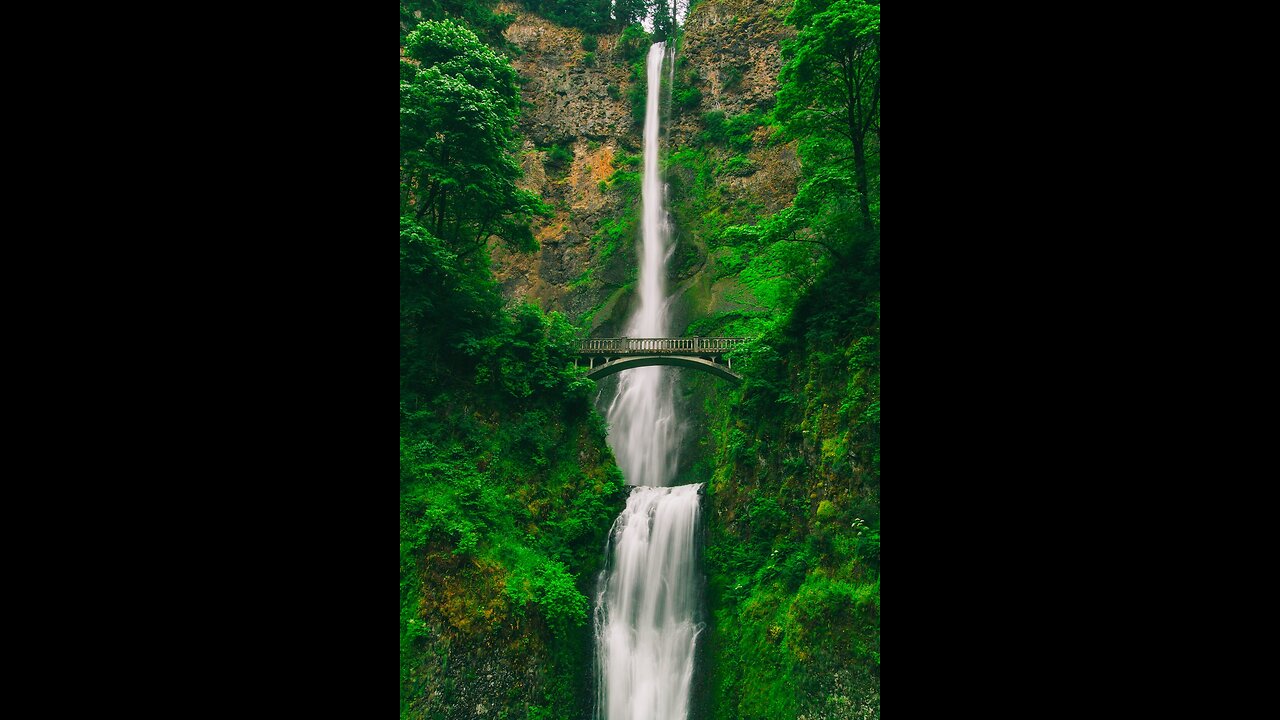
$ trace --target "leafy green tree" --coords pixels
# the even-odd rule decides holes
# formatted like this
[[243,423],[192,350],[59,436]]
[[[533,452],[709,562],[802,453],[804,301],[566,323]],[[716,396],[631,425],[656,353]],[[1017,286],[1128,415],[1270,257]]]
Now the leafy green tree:
[[650,37],[639,22],[634,22],[623,29],[616,47],[616,52],[620,54],[622,58],[628,62],[632,62],[644,55],[652,41]]
[[[784,64],[781,70],[777,115],[795,134],[816,136],[833,133],[850,145],[853,153],[838,160],[852,160],[862,224],[867,231],[875,230],[868,170],[870,150],[878,153],[880,118],[880,3],[863,0],[798,0],[787,20],[799,29],[799,36],[783,45]],[[873,134],[875,139],[873,148],[869,140]]]
[[464,263],[446,243],[408,216],[400,219],[400,387],[402,399],[426,397],[439,390],[442,382],[474,366],[474,361],[464,355],[462,347],[474,338],[490,336],[500,329],[501,298],[486,263]]
[[400,130],[401,209],[464,257],[483,247],[490,235],[498,236],[514,248],[529,250],[536,247],[528,224],[532,216],[549,211],[536,195],[515,187],[522,170],[512,153],[517,144],[516,126],[520,105],[516,71],[469,29],[450,20],[423,22],[406,37],[405,51],[417,64],[401,61]]
[[622,27],[628,26],[634,23],[638,23],[645,17],[646,13],[645,0],[616,0],[613,7],[613,13],[616,24]]

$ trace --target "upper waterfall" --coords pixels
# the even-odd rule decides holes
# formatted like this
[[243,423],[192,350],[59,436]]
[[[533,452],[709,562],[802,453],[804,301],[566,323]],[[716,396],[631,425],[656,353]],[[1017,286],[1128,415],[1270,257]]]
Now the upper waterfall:
[[[668,486],[674,477],[678,460],[679,425],[675,416],[673,374],[669,368],[652,366],[628,370],[621,375],[617,393],[607,412],[610,429],[609,438],[626,481],[631,485]],[[650,47],[647,59],[647,97],[644,132],[644,144],[640,262],[637,290],[638,306],[626,325],[626,334],[631,337],[663,337],[670,334],[669,299],[666,295],[667,264],[674,250],[666,207],[665,188],[659,165],[663,68],[667,55],[667,43],[659,42]]]

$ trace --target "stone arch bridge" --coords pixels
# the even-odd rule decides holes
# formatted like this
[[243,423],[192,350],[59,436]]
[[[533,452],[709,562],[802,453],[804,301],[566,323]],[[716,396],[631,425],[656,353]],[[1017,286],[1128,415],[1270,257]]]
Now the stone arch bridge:
[[631,368],[656,365],[689,367],[713,374],[734,383],[742,382],[742,376],[732,371],[731,358],[726,353],[747,342],[750,338],[734,337],[631,338],[593,338],[582,341],[579,350],[580,358],[588,360],[591,370],[586,377],[597,379]]

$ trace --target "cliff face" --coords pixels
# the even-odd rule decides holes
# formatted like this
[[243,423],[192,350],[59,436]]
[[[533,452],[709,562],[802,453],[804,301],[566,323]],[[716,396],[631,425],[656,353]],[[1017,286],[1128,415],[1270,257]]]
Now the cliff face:
[[[715,243],[719,232],[729,225],[751,223],[786,207],[794,198],[799,167],[794,143],[778,143],[764,117],[774,106],[781,60],[781,41],[794,36],[794,29],[782,23],[791,5],[790,0],[703,0],[687,16],[677,62],[677,87],[696,88],[702,97],[696,107],[676,106],[671,115],[669,135],[671,157],[666,174],[671,185],[671,208],[677,230],[677,249],[672,264],[674,271],[674,331],[681,335],[690,322],[714,314],[752,307],[751,298],[745,295],[731,272],[720,263],[726,252]],[[736,124],[737,133],[721,129]]]
[[[521,51],[512,62],[524,78],[521,129],[527,138],[523,151],[524,187],[539,193],[556,211],[552,218],[534,223],[541,250],[521,256],[493,247],[494,269],[507,297],[527,299],[589,326],[596,336],[618,334],[630,311],[636,271],[635,248],[639,231],[641,125],[635,122],[629,97],[637,80],[635,65],[643,66],[644,51],[627,57],[618,34],[599,34],[592,64],[582,46],[583,31],[557,25],[509,2],[497,8],[516,17],[504,36]],[[794,145],[774,143],[768,126],[753,128],[749,148],[720,146],[705,140],[705,113],[721,113],[728,119],[771,109],[781,61],[779,42],[795,32],[783,23],[789,0],[704,0],[689,13],[677,54],[677,86],[697,87],[702,99],[698,105],[672,109],[667,121],[665,155],[676,234],[669,286],[680,299],[673,305],[673,333],[682,334],[691,320],[736,307],[736,283],[719,264],[713,236],[727,224],[749,222],[787,206],[794,195],[798,168]]]
[[499,11],[514,14],[516,19],[503,35],[523,52],[513,59],[513,66],[528,79],[523,88],[523,99],[531,105],[523,115],[521,129],[535,144],[543,145],[562,140],[591,139],[601,141],[631,134],[630,105],[624,97],[611,98],[607,88],[610,84],[622,86],[627,82],[628,68],[616,61],[617,34],[597,36],[596,61],[589,66],[586,61],[587,51],[582,48],[583,30],[563,27],[524,10],[518,5],[499,5]]
[[[689,67],[697,69],[702,79],[702,111],[722,111],[733,116],[755,109],[772,107],[777,87],[778,72],[781,66],[780,41],[795,36],[794,29],[782,23],[791,5],[790,0],[703,0],[691,11],[684,26],[684,41],[681,52]],[[677,143],[703,130],[696,117],[680,117],[673,124],[672,137]]]
[[615,306],[635,272],[632,246],[612,247],[597,235],[602,222],[619,219],[637,201],[638,193],[610,181],[625,155],[640,153],[640,127],[634,127],[626,94],[631,87],[630,70],[618,47],[619,35],[599,35],[593,61],[588,65],[588,52],[582,48],[583,31],[554,24],[513,4],[502,4],[498,9],[516,16],[504,37],[521,51],[511,62],[525,79],[521,96],[526,104],[520,127],[526,137],[522,162],[525,173],[521,186],[538,193],[554,208],[554,217],[536,222],[533,229],[542,249],[532,254],[512,254],[499,247],[493,247],[494,271],[508,297],[529,299],[547,310],[560,310],[578,322],[590,313],[598,323],[608,321],[609,311],[599,313],[603,305]]

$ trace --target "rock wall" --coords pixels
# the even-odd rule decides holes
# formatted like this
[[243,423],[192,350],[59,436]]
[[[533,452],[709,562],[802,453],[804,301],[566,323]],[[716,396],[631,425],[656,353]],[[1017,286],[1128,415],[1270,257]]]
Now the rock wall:
[[[642,153],[642,127],[633,121],[629,95],[634,60],[623,59],[617,34],[599,34],[594,65],[587,65],[581,30],[559,26],[511,2],[497,8],[516,16],[505,37],[520,50],[512,63],[524,78],[521,129],[526,136],[522,162],[526,174],[521,186],[539,193],[555,210],[554,217],[536,222],[533,230],[542,248],[533,254],[514,254],[493,246],[494,269],[507,297],[529,300],[548,310],[561,310],[573,321],[588,325],[596,337],[617,334],[632,308],[638,227],[612,248],[602,238],[602,226],[639,214],[639,183],[607,185],[620,153]],[[795,34],[783,21],[791,0],[702,0],[688,13],[677,55],[680,81],[694,84],[703,94],[699,106],[671,113],[667,126],[666,155],[684,148],[702,148],[703,113],[721,111],[728,117],[773,108],[781,59],[780,41]],[[668,284],[681,299],[673,306],[674,332],[681,333],[692,319],[733,307],[735,279],[722,276],[707,229],[690,219],[712,212],[735,222],[748,222],[786,207],[794,196],[799,167],[794,145],[773,143],[768,126],[757,129],[753,147],[742,154],[751,161],[748,172],[717,174],[714,204],[703,198],[671,197],[673,213],[686,218],[676,226],[676,248]],[[558,144],[573,152],[568,168],[549,164],[551,146]],[[738,153],[723,148],[706,147],[708,162],[723,162]]]
[[[776,143],[770,126],[762,126],[753,131],[751,148],[744,151],[704,143],[700,137],[706,129],[704,115],[719,111],[728,119],[754,112],[765,113],[774,107],[781,61],[781,42],[794,36],[795,30],[783,23],[792,0],[703,0],[693,8],[686,20],[678,62],[677,81],[701,90],[701,101],[696,108],[672,113],[669,141],[673,152],[689,147],[706,153],[702,163],[715,169],[715,186],[700,196],[679,194],[670,201],[677,218],[678,247],[673,261],[674,327],[678,334],[697,318],[750,306],[731,299],[743,296],[735,277],[726,273],[717,262],[720,253],[714,246],[714,223],[700,223],[699,218],[715,216],[726,224],[749,223],[785,208],[793,200],[800,168],[794,143]],[[693,185],[692,170],[677,165],[669,173],[670,181]],[[726,163],[739,154],[748,161],[743,170],[726,170]]]
[[[694,7],[685,21],[683,44],[679,52],[688,61],[688,67],[697,69],[702,81],[699,85],[703,93],[700,111],[722,111],[731,116],[757,109],[767,109],[773,106],[781,60],[781,41],[795,36],[795,30],[782,23],[792,4],[791,0],[703,0]],[[686,115],[673,120],[672,140],[681,145],[702,130],[697,117]]]
[[[578,322],[603,305],[615,306],[634,271],[634,254],[629,246],[603,259],[603,247],[591,242],[603,220],[617,218],[639,199],[621,188],[600,188],[615,173],[614,160],[619,151],[640,153],[642,129],[634,127],[626,94],[630,87],[630,68],[617,51],[618,34],[598,34],[594,65],[587,65],[581,30],[559,26],[512,3],[503,3],[497,9],[516,16],[504,35],[521,53],[511,61],[525,80],[521,93],[526,106],[519,125],[526,138],[521,154],[525,177],[520,186],[538,193],[554,208],[554,216],[534,223],[534,233],[542,248],[534,254],[513,254],[496,245],[492,248],[494,271],[507,297],[528,299],[544,308],[562,311]],[[550,147],[556,144],[571,151],[574,158],[565,170],[550,162]],[[596,325],[608,321],[610,312],[596,313]]]

